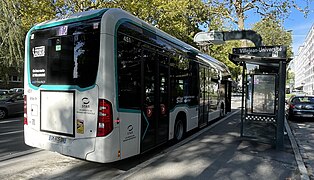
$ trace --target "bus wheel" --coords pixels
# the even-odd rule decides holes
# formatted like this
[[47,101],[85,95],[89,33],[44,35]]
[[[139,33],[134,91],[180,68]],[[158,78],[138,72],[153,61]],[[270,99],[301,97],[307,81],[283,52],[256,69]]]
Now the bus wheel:
[[7,113],[5,109],[0,109],[0,119],[4,119],[7,115]]
[[181,119],[177,119],[175,123],[174,134],[175,141],[181,141],[183,139],[184,135],[185,131],[184,133],[184,125],[182,120]]

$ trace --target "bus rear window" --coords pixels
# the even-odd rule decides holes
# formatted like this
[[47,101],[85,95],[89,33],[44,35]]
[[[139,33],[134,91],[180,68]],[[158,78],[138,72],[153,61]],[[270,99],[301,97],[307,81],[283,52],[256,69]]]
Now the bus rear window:
[[82,88],[91,86],[95,83],[97,74],[99,59],[100,31],[99,22],[87,22],[83,23],[71,24],[69,25],[50,28],[33,32],[31,36],[30,49],[30,73],[31,83],[38,87],[43,84],[48,85],[76,85]]

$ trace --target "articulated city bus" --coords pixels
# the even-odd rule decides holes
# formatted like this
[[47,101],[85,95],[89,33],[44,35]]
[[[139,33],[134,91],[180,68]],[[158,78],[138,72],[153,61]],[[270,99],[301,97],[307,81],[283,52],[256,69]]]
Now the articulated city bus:
[[180,141],[188,131],[205,126],[210,121],[220,117],[230,110],[230,75],[226,66],[222,63],[207,55],[203,54],[191,46],[163,32],[128,13],[119,9],[100,9],[74,14],[64,19],[56,19],[36,25],[28,33],[26,39],[25,62],[25,76],[24,125],[25,141],[27,145],[57,152],[66,155],[91,161],[106,163],[123,159],[139,154],[170,140]]

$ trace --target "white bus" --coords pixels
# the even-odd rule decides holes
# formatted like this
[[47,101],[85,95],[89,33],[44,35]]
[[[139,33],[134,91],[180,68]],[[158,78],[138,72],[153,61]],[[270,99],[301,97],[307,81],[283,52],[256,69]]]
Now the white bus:
[[86,160],[104,163],[111,162],[137,155],[172,139],[179,141],[183,138],[186,132],[205,126],[208,122],[223,115],[230,110],[230,94],[229,71],[224,64],[207,55],[203,54],[191,46],[163,32],[132,15],[120,9],[100,9],[74,14],[64,19],[56,19],[38,24],[31,29],[26,36],[24,100],[24,125],[25,141],[27,145],[57,152],[66,155]]

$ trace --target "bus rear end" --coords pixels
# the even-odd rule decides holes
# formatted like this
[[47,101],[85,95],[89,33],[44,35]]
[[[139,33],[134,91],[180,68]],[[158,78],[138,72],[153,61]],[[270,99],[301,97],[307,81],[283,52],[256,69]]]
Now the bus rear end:
[[62,154],[84,159],[101,162],[108,162],[116,160],[119,158],[117,150],[113,156],[110,151],[104,153],[104,149],[112,149],[115,134],[113,132],[113,112],[111,102],[101,96],[97,80],[99,63],[100,45],[100,29],[101,15],[94,18],[83,18],[83,21],[74,21],[66,20],[61,23],[58,21],[35,26],[28,34],[26,40],[25,86],[24,115],[24,122],[25,144],[32,146],[58,152]]

